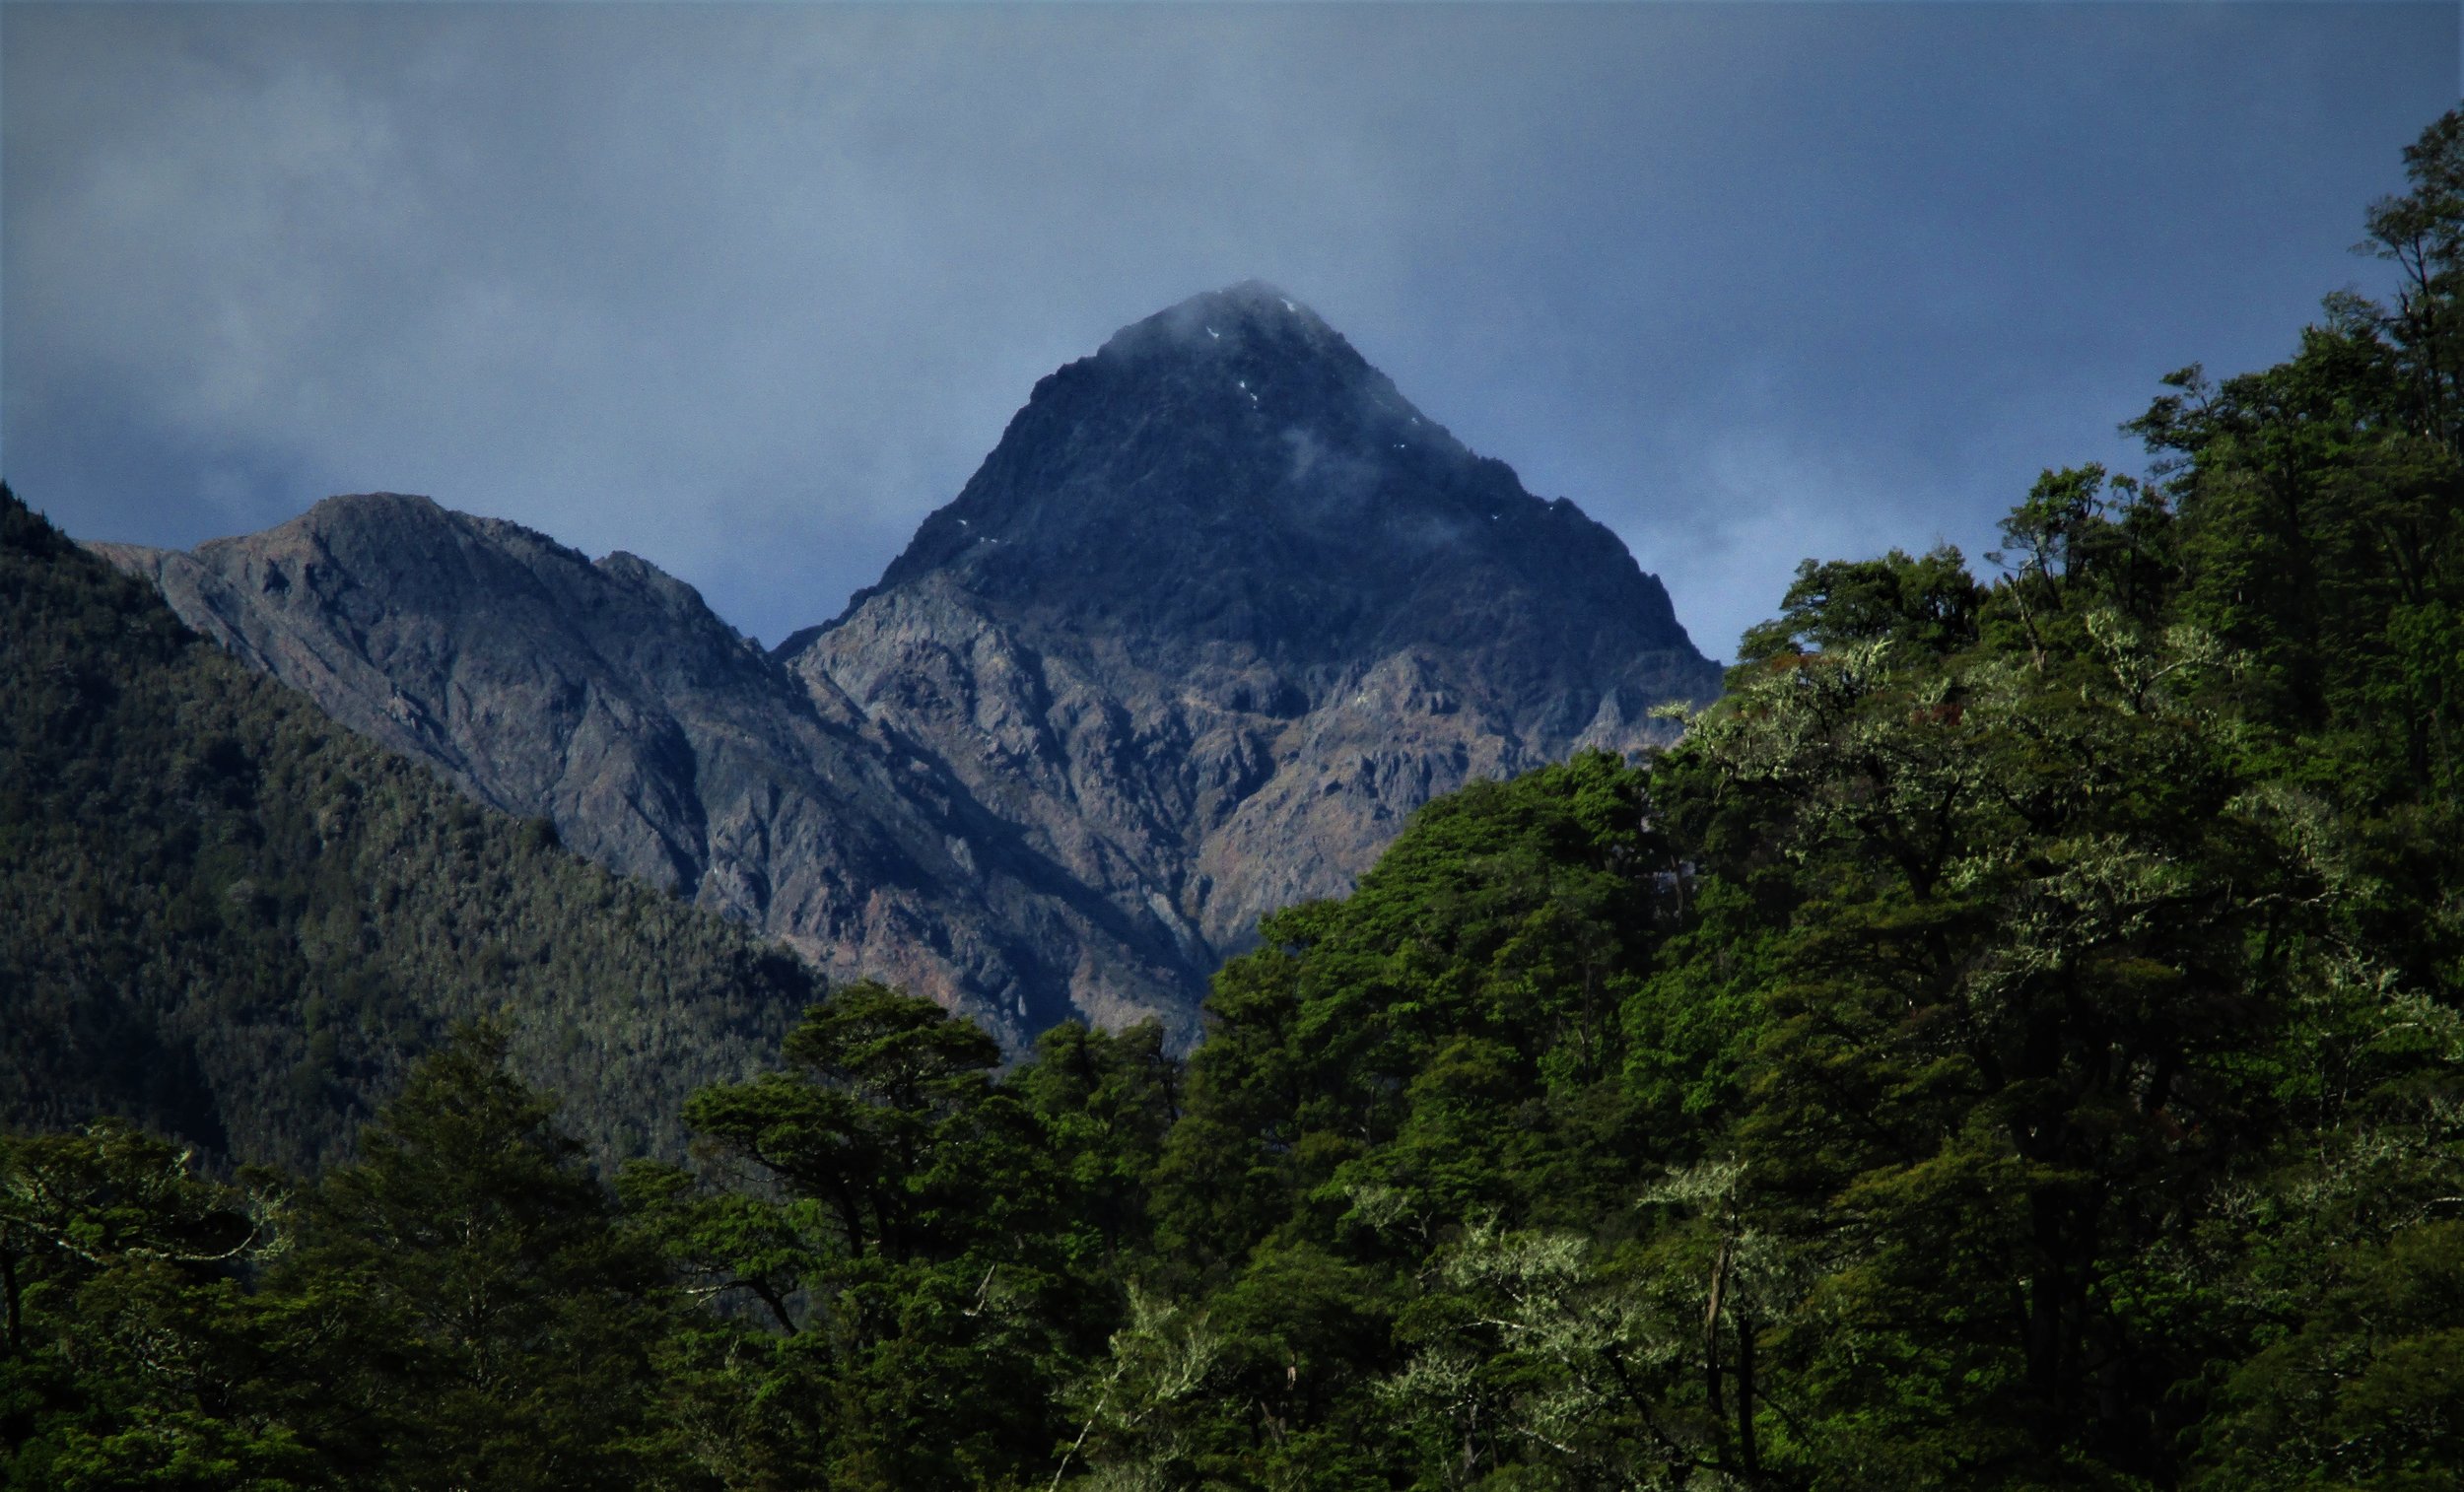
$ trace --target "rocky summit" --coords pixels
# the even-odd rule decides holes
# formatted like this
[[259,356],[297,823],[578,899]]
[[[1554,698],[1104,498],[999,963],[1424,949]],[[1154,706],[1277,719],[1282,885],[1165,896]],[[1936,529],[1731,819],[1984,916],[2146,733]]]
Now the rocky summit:
[[779,651],[816,693],[843,693],[901,738],[919,743],[1040,849],[1123,910],[1170,928],[1198,973],[1239,947],[1266,911],[1346,889],[1418,804],[1474,777],[1510,775],[1591,745],[1630,751],[1666,737],[1650,707],[1715,694],[1719,673],[1686,640],[1662,585],[1571,502],[1535,499],[1503,462],[1478,456],[1412,405],[1336,332],[1293,298],[1255,282],[1189,301],[1117,333],[1099,352],[1045,378],[958,499],[926,519],[904,555],[834,623],[789,640]]
[[335,499],[282,528],[178,554],[96,546],[155,579],[182,617],[365,733],[431,762],[477,797],[553,820],[576,848],[766,928],[835,974],[878,973],[980,1016],[1013,1043],[1073,1013],[1108,1025],[1155,1014],[1186,1041],[1208,975],[1268,910],[1346,889],[1420,803],[1472,778],[1510,775],[1591,745],[1631,752],[1667,737],[1651,707],[1714,695],[1720,672],[1689,644],[1660,583],[1571,502],[1535,499],[1503,462],[1473,454],[1298,301],[1252,281],[1143,319],[1041,381],[979,471],[842,615],[764,653],[711,613],[690,588],[627,554],[593,562],[532,531],[395,496]]

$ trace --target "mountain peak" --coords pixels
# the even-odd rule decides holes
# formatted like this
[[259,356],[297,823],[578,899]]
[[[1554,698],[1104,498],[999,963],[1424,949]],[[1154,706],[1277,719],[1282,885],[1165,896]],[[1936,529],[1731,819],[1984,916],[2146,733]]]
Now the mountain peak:
[[1132,360],[1174,354],[1220,357],[1249,353],[1308,358],[1331,357],[1366,371],[1367,363],[1314,310],[1271,284],[1253,278],[1219,290],[1200,293],[1119,330],[1104,345],[1097,357]]
[[595,562],[524,526],[385,493],[332,499],[282,527],[177,554],[122,550],[113,560],[154,579],[189,623],[382,743],[429,761],[478,798],[555,820],[567,846],[765,926],[840,974],[887,976],[988,1017],[1018,1042],[1068,1011],[1111,1025],[1155,1014],[1187,1038],[1209,972],[1276,907],[1343,891],[1419,804],[1473,778],[1504,777],[1589,745],[1631,751],[1669,736],[1652,705],[1714,694],[1720,672],[1688,644],[1663,590],[1608,530],[1454,441],[1296,297],[1254,280],[1201,294],[1138,321],[1040,381],[978,472],[847,613],[765,657],[675,580],[623,552]]
[[957,500],[929,516],[878,585],[856,596],[844,617],[874,595],[930,576],[1076,633],[1126,630],[1168,654],[1228,644],[1301,666],[1341,664],[1385,644],[1479,645],[1503,613],[1543,626],[1595,661],[1671,648],[1695,657],[1658,582],[1639,569],[1618,538],[1566,503],[1535,499],[1503,462],[1477,456],[1421,412],[1314,311],[1273,285],[1252,280],[1193,297],[1118,331],[1099,351],[1045,377]]
[[[1252,281],[1191,298],[1120,330],[1097,351],[1045,376],[957,499],[925,519],[907,551],[831,625],[789,639],[779,655],[820,694],[849,700],[891,737],[926,753],[1129,924],[1185,950],[1185,966],[1202,971],[1253,936],[1259,916],[1294,901],[1341,892],[1418,804],[1474,777],[1504,777],[1591,744],[1626,751],[1668,738],[1651,707],[1715,694],[1720,671],[1691,647],[1662,589],[1612,533],[1566,502],[1536,499],[1503,462],[1476,455],[1414,407],[1331,325],[1277,287]],[[1108,975],[1094,967],[1075,977],[1080,1008],[1102,1018]]]
[[380,491],[330,496],[314,504],[304,516],[327,520],[373,514],[396,514],[432,519],[444,517],[449,511],[432,498],[424,495]]

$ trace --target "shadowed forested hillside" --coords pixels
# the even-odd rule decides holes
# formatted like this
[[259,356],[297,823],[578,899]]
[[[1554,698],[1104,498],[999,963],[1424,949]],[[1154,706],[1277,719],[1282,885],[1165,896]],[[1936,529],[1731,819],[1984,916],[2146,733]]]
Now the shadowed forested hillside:
[[816,986],[795,960],[663,895],[605,874],[559,848],[552,830],[475,806],[429,774],[332,725],[309,702],[248,671],[184,629],[150,587],[114,573],[10,496],[0,498],[0,1112],[17,1123],[59,1127],[102,1113],[124,1115],[228,1157],[308,1167],[347,1156],[351,1129],[453,1022],[502,1013],[522,1072],[568,1096],[565,1119],[604,1157],[679,1149],[676,1109],[698,1083],[741,1073],[772,1049]]

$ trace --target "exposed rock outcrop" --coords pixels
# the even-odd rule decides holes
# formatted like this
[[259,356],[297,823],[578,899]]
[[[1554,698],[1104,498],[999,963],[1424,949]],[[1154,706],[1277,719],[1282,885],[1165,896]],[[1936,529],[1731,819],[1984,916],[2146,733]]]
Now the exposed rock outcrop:
[[929,758],[903,748],[842,698],[804,686],[707,608],[692,588],[625,553],[595,562],[526,527],[448,511],[424,498],[380,494],[332,499],[279,528],[179,553],[95,545],[122,568],[150,575],[181,618],[248,662],[307,693],[342,724],[435,766],[475,797],[513,812],[552,819],[572,848],[778,935],[834,976],[881,975],[968,1010],[1015,1042],[1070,1013],[1069,991],[1080,986],[1162,1012],[1186,976],[1176,944],[1143,952],[1116,911],[1041,860]]

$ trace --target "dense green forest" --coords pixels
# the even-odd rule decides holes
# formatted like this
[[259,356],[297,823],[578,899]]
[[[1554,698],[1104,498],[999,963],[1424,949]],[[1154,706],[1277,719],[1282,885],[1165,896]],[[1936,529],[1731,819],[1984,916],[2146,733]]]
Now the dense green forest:
[[137,1120],[215,1156],[306,1167],[346,1159],[353,1127],[401,1081],[407,1054],[435,1046],[453,1023],[503,1011],[520,1072],[566,1096],[564,1118],[601,1156],[682,1152],[681,1102],[700,1083],[745,1075],[767,1060],[817,987],[799,962],[661,894],[608,875],[556,846],[553,829],[477,807],[434,776],[349,734],[312,706],[187,632],[149,585],[114,573],[0,488],[0,1119],[54,1129],[106,1113]]
[[423,1061],[348,1163],[312,1179],[198,1180],[171,1147],[115,1122],[8,1140],[0,1204],[0,1484],[33,1487],[1358,1488],[2452,1488],[2464,1472],[2464,112],[2406,153],[2412,190],[2368,210],[2369,240],[2400,272],[2391,304],[2336,296],[2286,363],[2220,382],[2185,369],[2135,426],[2155,458],[2146,476],[2052,471],[2011,510],[1989,581],[1951,552],[1808,565],[1679,746],[1646,764],[1595,756],[1431,803],[1349,899],[1286,911],[1215,981],[1207,1039],[1182,1063],[1147,1030],[1058,1029],[1007,1071],[989,1037],[879,985],[838,989],[785,1033],[773,1071],[704,1088],[682,1106],[689,1159],[631,1163],[604,1187],[487,1023]]

